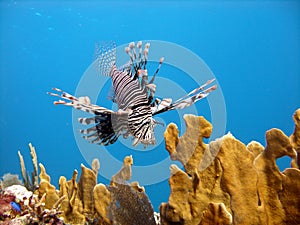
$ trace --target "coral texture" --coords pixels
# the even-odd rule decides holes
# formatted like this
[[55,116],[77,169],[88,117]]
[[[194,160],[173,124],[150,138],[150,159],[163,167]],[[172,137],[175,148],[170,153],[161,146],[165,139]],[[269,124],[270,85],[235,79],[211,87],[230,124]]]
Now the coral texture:
[[45,169],[43,165],[40,162],[39,167],[40,165],[40,171],[41,171],[39,176],[40,180],[39,188],[36,191],[37,195],[38,193],[39,198],[42,198],[44,194],[45,196],[45,201],[44,199],[45,207],[45,208],[50,209],[54,206],[54,205],[59,199],[59,197],[56,191],[56,187],[50,183],[50,176],[47,174]]
[[143,189],[132,188],[130,185],[124,184],[115,183],[114,186],[108,187],[112,197],[112,202],[110,205],[110,210],[112,218],[114,222],[113,224],[129,225],[154,225],[156,224],[154,216],[154,212],[151,204],[148,198]]
[[[260,143],[253,141],[246,146],[229,133],[221,138],[207,144],[203,143],[203,138],[208,138],[213,130],[211,124],[202,117],[190,115],[185,115],[186,131],[181,137],[178,136],[179,132],[175,124],[170,124],[165,131],[166,148],[172,160],[179,160],[183,165],[184,171],[173,164],[170,168],[171,174],[169,181],[171,191],[168,203],[161,203],[161,224],[186,224],[190,225],[221,224],[300,224],[300,202],[299,198],[300,192],[300,172],[297,163],[297,147],[299,151],[299,128],[300,109],[294,115],[295,130],[290,139],[281,131],[275,128],[267,131],[266,136],[267,145],[265,149]],[[276,159],[287,155],[292,159],[290,167],[281,173],[276,165]]]
[[111,224],[110,219],[108,213],[109,211],[109,207],[112,201],[111,198],[111,194],[110,192],[104,184],[97,184],[94,188],[93,193],[94,199],[95,209],[98,214],[100,218],[100,221],[103,221],[103,224]]
[[[295,125],[294,131],[292,135],[290,136],[290,140],[293,147],[297,152],[298,156],[300,155],[300,109],[299,109],[294,113],[293,118]],[[297,160],[298,168],[300,168],[300,158],[299,156]]]
[[59,196],[64,198],[61,203],[62,216],[63,216],[65,222],[71,224],[83,224],[85,221],[85,217],[83,214],[83,208],[81,200],[79,198],[78,189],[78,185],[76,181],[78,174],[77,170],[74,170],[71,180],[67,181],[65,177],[61,176],[59,180]]
[[78,183],[79,191],[79,197],[82,201],[83,205],[83,214],[88,218],[93,218],[94,214],[94,207],[93,190],[96,184],[96,175],[92,169],[86,168],[82,163],[81,165],[81,175]]

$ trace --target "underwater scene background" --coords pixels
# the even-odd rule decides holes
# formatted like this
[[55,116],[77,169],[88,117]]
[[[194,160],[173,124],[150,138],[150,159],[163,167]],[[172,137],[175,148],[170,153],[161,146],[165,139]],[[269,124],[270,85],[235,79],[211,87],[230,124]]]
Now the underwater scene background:
[[[169,157],[163,138],[164,127],[156,127],[157,146],[145,149],[141,147],[131,148],[129,143],[120,141],[106,148],[86,143],[82,147],[73,128],[72,109],[53,106],[53,98],[45,93],[53,87],[58,87],[74,94],[81,79],[93,61],[95,43],[101,41],[115,41],[117,45],[123,45],[132,41],[151,40],[173,43],[189,50],[200,57],[211,71],[218,83],[218,91],[222,93],[226,111],[219,112],[226,121],[225,134],[229,131],[238,139],[245,143],[256,140],[265,146],[265,132],[275,126],[288,135],[293,132],[294,124],[291,117],[300,104],[300,1],[200,1],[148,1],[127,1],[0,1],[0,96],[1,100],[0,121],[1,130],[0,143],[0,175],[7,173],[20,174],[20,169],[17,151],[21,150],[26,161],[30,161],[28,143],[32,142],[36,149],[39,161],[45,166],[53,184],[57,185],[59,177],[63,175],[70,179],[75,168],[80,169],[80,164],[91,165],[91,159],[98,156],[98,151],[107,151],[117,164],[105,165],[106,157],[99,157],[101,167],[99,173],[98,182],[108,184],[110,177],[118,171],[125,156],[132,154],[135,166],[143,167],[159,164]],[[133,180],[137,180],[144,186],[156,212],[161,202],[168,201],[169,191],[169,170],[165,165],[154,169],[151,173],[139,174],[138,168],[133,168]],[[180,112],[168,112],[159,117],[166,124],[176,122],[182,135],[185,129],[180,115],[196,111],[210,121],[212,115],[210,104],[220,104],[213,100],[214,91],[209,97],[195,104],[195,109],[187,108]],[[195,88],[195,82],[179,69],[168,65],[163,65],[159,75],[175,82],[187,92]],[[111,106],[106,97],[109,91],[109,82],[99,91],[99,99],[93,99],[98,105]],[[157,86],[166,97],[181,97],[174,89],[165,85]],[[289,166],[290,158],[282,158],[277,163],[281,170]],[[149,50],[157,52],[162,56],[166,54],[158,49],[153,49],[155,45]],[[185,60],[184,56],[176,55],[179,60]],[[153,72],[157,66],[153,62]],[[157,174],[163,174],[157,180]],[[201,71],[198,77],[201,81]],[[107,177],[103,171],[108,171]],[[219,125],[212,123],[213,127]]]

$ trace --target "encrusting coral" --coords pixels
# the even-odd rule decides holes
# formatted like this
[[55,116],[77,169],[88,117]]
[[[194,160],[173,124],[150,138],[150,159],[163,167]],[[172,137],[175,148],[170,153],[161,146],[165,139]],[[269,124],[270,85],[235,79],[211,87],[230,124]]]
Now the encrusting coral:
[[[171,159],[180,161],[184,167],[184,171],[174,165],[170,166],[171,174],[169,181],[171,191],[168,203],[162,203],[160,208],[162,225],[177,224],[199,225],[210,224],[287,224],[300,224],[300,173],[297,162],[297,147],[299,153],[300,128],[299,123],[300,119],[300,108],[294,113],[295,130],[290,139],[279,129],[272,129],[266,132],[266,148],[257,142],[251,142],[246,146],[229,134],[206,145],[202,139],[210,136],[212,125],[202,117],[190,115],[185,115],[186,133],[179,137],[179,132],[175,124],[170,124],[165,131],[166,148],[170,155]],[[280,172],[276,164],[276,159],[287,155],[292,159],[290,168]]]
[[[97,182],[97,176],[101,165],[98,159],[93,160],[91,169],[81,164],[81,172],[78,180],[78,171],[74,170],[72,177],[68,180],[62,175],[59,180],[59,191],[51,183],[51,179],[42,163],[38,164],[34,147],[30,144],[30,148],[34,171],[30,179],[25,167],[23,156],[18,152],[25,187],[18,185],[13,185],[4,189],[0,188],[0,224],[87,224],[110,225],[114,224],[127,225],[221,225],[268,224],[281,225],[300,224],[300,173],[299,166],[300,138],[300,108],[292,115],[296,126],[293,133],[289,138],[281,130],[274,128],[266,132],[266,147],[255,141],[250,142],[247,146],[238,140],[230,133],[207,144],[202,140],[211,136],[212,126],[204,117],[191,115],[184,115],[187,130],[180,138],[178,127],[174,124],[169,124],[164,134],[166,147],[172,160],[180,161],[184,167],[180,168],[174,164],[169,167],[171,175],[169,181],[171,192],[167,203],[162,203],[160,207],[160,215],[155,213],[143,187],[136,181],[128,183],[131,178],[133,161],[132,156],[125,156],[122,168],[111,178],[110,185],[105,185]],[[286,155],[291,158],[291,167],[280,173],[275,160]],[[40,170],[39,183],[37,173],[39,164]],[[15,175],[12,180],[16,181]]]

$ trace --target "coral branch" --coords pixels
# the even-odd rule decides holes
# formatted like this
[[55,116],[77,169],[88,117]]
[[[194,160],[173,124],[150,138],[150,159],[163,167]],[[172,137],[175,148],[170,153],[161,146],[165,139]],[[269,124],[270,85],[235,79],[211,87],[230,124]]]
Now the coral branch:
[[133,163],[133,159],[132,156],[126,156],[124,159],[123,163],[123,167],[112,177],[110,184],[113,185],[117,183],[121,183],[122,184],[126,183],[126,181],[130,180],[132,174],[132,170],[131,168]]
[[38,186],[38,162],[36,153],[35,148],[31,145],[33,144],[29,143],[30,152],[31,156],[34,169],[34,171],[32,173],[32,182],[35,188],[36,187]]
[[20,151],[18,151],[19,161],[20,159],[21,172],[24,183],[24,186],[28,188],[26,189],[30,189],[27,187],[29,187],[29,183],[28,176],[25,165],[24,159]]

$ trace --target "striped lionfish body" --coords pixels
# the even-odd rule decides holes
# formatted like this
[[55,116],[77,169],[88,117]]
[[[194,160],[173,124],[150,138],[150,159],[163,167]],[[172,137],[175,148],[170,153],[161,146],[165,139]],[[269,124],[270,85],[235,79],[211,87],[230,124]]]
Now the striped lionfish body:
[[206,97],[212,91],[216,89],[216,85],[206,88],[210,84],[215,80],[213,79],[208,81],[203,85],[195,89],[183,97],[172,103],[172,99],[168,98],[160,99],[154,97],[156,86],[154,83],[155,78],[159,71],[164,59],[160,59],[158,67],[155,72],[150,81],[148,81],[147,61],[150,44],[146,43],[143,49],[142,45],[141,41],[136,44],[132,42],[125,48],[125,52],[129,55],[130,61],[120,68],[116,68],[116,49],[114,44],[107,47],[96,47],[96,66],[100,74],[108,76],[112,79],[113,91],[112,101],[118,104],[118,110],[117,112],[92,104],[88,97],[81,97],[77,98],[57,88],[52,88],[58,93],[47,93],[62,99],[53,103],[69,106],[95,115],[90,118],[79,118],[79,122],[86,125],[94,124],[90,127],[79,131],[83,134],[83,138],[93,143],[104,145],[114,144],[121,134],[125,139],[133,135],[133,146],[141,143],[146,146],[155,144],[154,128],[156,124],[160,124],[152,116],[175,109],[183,109]]

